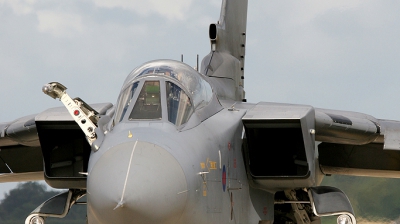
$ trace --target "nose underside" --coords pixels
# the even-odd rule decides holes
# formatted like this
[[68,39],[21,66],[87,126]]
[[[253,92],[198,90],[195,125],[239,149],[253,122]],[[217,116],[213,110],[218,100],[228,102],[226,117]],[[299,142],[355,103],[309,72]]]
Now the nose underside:
[[98,160],[89,174],[87,186],[88,188],[88,219],[90,223],[174,223],[178,221],[183,211],[185,205],[187,194],[187,187],[185,175],[180,165],[174,157],[166,150],[154,144],[138,141],[120,144],[110,149]]

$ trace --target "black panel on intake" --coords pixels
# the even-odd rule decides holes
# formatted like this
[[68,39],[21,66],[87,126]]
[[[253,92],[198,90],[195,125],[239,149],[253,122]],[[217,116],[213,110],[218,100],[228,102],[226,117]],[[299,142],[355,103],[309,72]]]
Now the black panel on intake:
[[78,172],[87,172],[89,158],[91,149],[86,139],[84,134],[77,124],[73,121],[41,121],[37,123],[37,128],[41,145],[44,162],[44,167],[46,182],[51,186],[57,188],[86,188],[86,177]]
[[250,172],[253,177],[284,177],[288,176],[295,177],[304,177],[308,175],[309,169],[307,161],[302,131],[300,124],[300,120],[280,120],[276,121],[272,120],[267,120],[263,121],[257,120],[255,121],[246,121],[245,126],[246,135],[248,147],[249,164]]

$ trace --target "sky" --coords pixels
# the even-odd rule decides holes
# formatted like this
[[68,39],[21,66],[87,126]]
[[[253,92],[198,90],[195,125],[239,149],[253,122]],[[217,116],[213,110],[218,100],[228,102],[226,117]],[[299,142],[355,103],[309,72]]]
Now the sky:
[[[45,83],[56,81],[68,86],[69,96],[79,97],[90,103],[108,102],[115,103],[124,80],[131,70],[145,62],[156,59],[180,59],[184,54],[184,62],[194,67],[196,63],[196,53],[202,58],[211,51],[208,36],[208,26],[219,19],[221,0],[166,0],[162,1],[122,0],[51,1],[47,0],[0,0],[0,101],[1,107],[0,122],[7,122],[26,115],[38,113],[50,107],[62,106],[61,102],[44,95],[40,89]],[[400,43],[400,1],[340,0],[271,1],[267,0],[249,0],[245,68],[245,89],[248,102],[275,102],[310,105],[314,107],[362,112],[378,118],[400,120],[400,104],[396,101],[400,94]],[[0,184],[0,200],[6,190],[16,184]]]

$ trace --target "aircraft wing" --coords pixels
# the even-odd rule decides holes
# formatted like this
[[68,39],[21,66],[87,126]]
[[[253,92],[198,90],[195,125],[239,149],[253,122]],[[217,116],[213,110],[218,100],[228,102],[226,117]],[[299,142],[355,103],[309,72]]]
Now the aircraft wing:
[[[313,157],[314,149],[318,149],[315,155],[318,159],[320,169],[325,175],[336,174],[384,177],[400,177],[400,121],[394,121],[377,119],[372,116],[361,113],[345,111],[314,108],[310,106],[261,102],[248,111],[242,119],[246,132],[249,149],[257,147],[261,144],[268,141],[268,137],[276,141],[303,141],[302,146],[305,150],[307,157]],[[276,143],[277,148],[281,144],[290,147],[297,147],[295,143]],[[309,164],[314,163],[308,158],[304,162]],[[297,127],[299,131],[294,131]]]
[[396,121],[379,119],[364,114],[341,111],[326,110],[316,109],[316,127],[315,140],[323,142],[318,146],[320,169],[325,174],[338,174],[362,176],[387,177],[400,178],[400,122]]
[[43,160],[35,123],[35,115],[31,115],[9,122],[0,124],[0,182],[11,182],[20,181],[39,180],[43,179]]
[[316,141],[323,142],[318,146],[320,167],[323,173],[328,174],[339,174],[365,176],[388,177],[400,177],[400,122],[396,121],[377,119],[369,115],[360,113],[332,110],[316,109],[316,128],[315,137]]
[[[74,124],[74,120],[69,114],[65,107],[58,107],[56,108],[51,108],[41,113],[23,117],[10,122],[0,123],[0,183],[5,182],[13,182],[39,180],[44,180],[44,175],[43,171],[44,169],[41,142],[47,139],[40,139],[38,133],[37,122],[49,124],[52,123],[54,128],[58,125],[70,124]],[[100,115],[104,115],[112,106],[111,102],[91,105]]]

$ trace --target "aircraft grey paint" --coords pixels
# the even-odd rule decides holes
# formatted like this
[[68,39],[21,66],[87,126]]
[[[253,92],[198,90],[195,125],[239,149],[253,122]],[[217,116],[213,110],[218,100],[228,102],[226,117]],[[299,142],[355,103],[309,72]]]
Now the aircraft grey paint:
[[124,82],[116,106],[109,103],[89,105],[79,98],[71,99],[66,92],[66,87],[58,83],[50,83],[44,86],[43,91],[52,98],[60,98],[66,107],[54,108],[10,122],[0,124],[0,154],[2,158],[0,182],[7,182],[44,179],[51,187],[69,190],[43,203],[27,217],[26,223],[39,223],[49,216],[63,218],[81,196],[87,195],[88,223],[97,223],[320,223],[320,216],[338,215],[339,223],[356,223],[353,210],[345,194],[338,189],[327,186],[318,186],[325,174],[343,174],[386,177],[400,177],[399,150],[400,122],[381,120],[368,115],[352,112],[320,109],[309,106],[261,102],[257,104],[246,103],[244,88],[244,67],[245,63],[247,0],[227,0],[222,3],[220,20],[215,24],[211,24],[209,31],[211,51],[203,60],[199,72],[184,63],[170,60],[158,60],[145,63],[134,69]]

